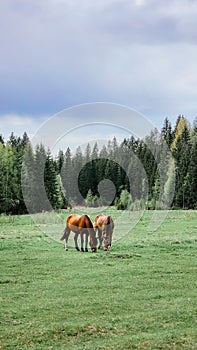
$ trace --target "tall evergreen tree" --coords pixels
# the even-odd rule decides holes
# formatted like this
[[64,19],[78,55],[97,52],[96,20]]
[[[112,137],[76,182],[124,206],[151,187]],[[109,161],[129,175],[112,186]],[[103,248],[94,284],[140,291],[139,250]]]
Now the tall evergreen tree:
[[3,146],[4,144],[4,140],[2,135],[0,133],[0,142]]
[[34,157],[33,150],[31,145],[28,145],[26,151],[24,155],[21,173],[22,179],[22,188],[23,196],[25,203],[26,209],[24,209],[24,212],[28,211],[28,212],[32,213],[36,212],[37,208],[36,207],[37,198],[36,194],[34,190],[36,185],[36,181],[37,175],[35,171],[35,162]]
[[176,194],[174,202],[175,206],[183,208],[187,207],[189,202],[189,189],[188,174],[190,159],[190,152],[191,148],[190,137],[190,132],[186,122],[184,128],[182,128],[182,118],[178,120],[180,120],[180,130],[177,123],[177,133],[174,138],[173,145],[173,154],[175,159],[176,169],[176,185],[175,192]]
[[67,206],[67,205],[71,203],[72,199],[72,191],[73,177],[73,173],[71,155],[71,151],[69,147],[68,147],[65,154],[64,158],[64,162],[62,166],[61,174],[63,187],[64,195],[65,199],[65,203],[64,204],[66,208]]
[[60,195],[60,190],[58,180],[55,163],[50,152],[50,150],[49,149],[46,155],[45,169],[44,176],[44,181],[46,193],[50,203],[53,208],[56,209],[60,207],[61,206]]
[[93,147],[92,153],[91,156],[92,161],[93,160],[98,158],[99,151],[97,142],[96,142]]
[[83,167],[83,163],[84,161],[82,151],[80,147],[77,147],[75,155],[72,160],[73,176],[73,198],[75,203],[78,204],[78,205],[83,203],[83,198],[81,192],[81,186],[84,185],[80,181],[80,173]]
[[197,209],[197,133],[196,131],[196,135],[193,136],[192,141],[191,149],[190,154],[190,162],[188,172],[188,178],[189,196],[189,200],[188,207],[192,208],[193,209]]
[[56,167],[59,174],[61,173],[62,166],[64,161],[64,154],[62,150],[59,150],[56,162]]
[[7,198],[8,174],[8,168],[7,170],[8,165],[7,154],[6,149],[3,144],[4,143],[0,142],[0,213],[2,213],[6,211]]
[[35,205],[35,211],[38,212],[44,211],[51,210],[51,206],[46,193],[44,179],[44,175],[46,159],[46,152],[44,146],[41,144],[36,146],[34,168],[36,176],[36,180],[34,188],[35,198],[35,202],[34,207]]
[[170,122],[167,117],[166,117],[164,121],[163,128],[162,126],[161,134],[163,138],[167,144],[170,149],[172,142],[173,138],[172,127]]

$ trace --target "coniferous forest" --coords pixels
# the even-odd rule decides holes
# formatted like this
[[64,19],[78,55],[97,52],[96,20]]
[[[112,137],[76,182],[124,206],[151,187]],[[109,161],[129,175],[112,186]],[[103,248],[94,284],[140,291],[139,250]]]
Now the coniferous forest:
[[31,212],[39,212],[44,210],[61,209],[76,205],[97,206],[115,205],[119,209],[137,210],[142,209],[165,209],[167,204],[171,209],[197,209],[197,118],[194,119],[193,125],[190,125],[184,116],[178,116],[174,129],[167,117],[160,132],[155,129],[143,139],[137,139],[132,136],[118,144],[115,137],[99,150],[96,142],[92,148],[89,143],[83,153],[79,146],[73,155],[69,148],[62,150],[54,157],[41,143],[33,149],[26,133],[21,137],[16,136],[12,133],[7,141],[0,134],[0,213],[13,214],[20,214],[27,213],[29,207]]

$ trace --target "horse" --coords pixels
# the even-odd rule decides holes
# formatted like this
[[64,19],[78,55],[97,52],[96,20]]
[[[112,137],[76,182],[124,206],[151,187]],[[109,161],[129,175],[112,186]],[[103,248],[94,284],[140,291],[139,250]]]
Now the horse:
[[114,223],[112,217],[104,214],[99,214],[95,217],[93,226],[95,231],[98,231],[99,246],[98,248],[99,250],[102,246],[103,243],[104,245],[104,250],[107,251],[110,246],[111,248],[112,240],[112,236],[114,227]]
[[97,239],[96,238],[96,233],[93,227],[93,225],[90,219],[86,214],[82,215],[73,214],[69,215],[66,221],[66,225],[63,236],[59,239],[62,240],[66,239],[65,240],[65,250],[68,250],[68,239],[71,231],[75,233],[74,237],[75,245],[76,250],[79,251],[78,242],[77,242],[79,234],[80,234],[81,240],[81,251],[84,252],[83,243],[84,243],[84,239],[83,235],[85,234],[85,250],[87,253],[88,249],[88,236],[90,236],[90,244],[92,252],[96,252]]

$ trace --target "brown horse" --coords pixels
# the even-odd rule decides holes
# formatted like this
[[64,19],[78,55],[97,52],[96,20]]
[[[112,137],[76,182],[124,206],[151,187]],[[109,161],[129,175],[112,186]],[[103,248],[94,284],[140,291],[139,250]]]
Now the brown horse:
[[102,243],[104,243],[104,250],[108,250],[109,247],[111,247],[112,241],[112,236],[114,227],[114,223],[112,217],[104,214],[100,214],[96,216],[94,220],[94,227],[95,231],[98,231],[99,245],[98,249],[100,249],[102,247]]
[[96,252],[96,247],[97,243],[96,234],[94,230],[93,225],[90,219],[87,215],[83,215],[81,216],[76,214],[72,214],[67,218],[66,223],[66,228],[65,228],[63,236],[62,235],[61,240],[65,240],[65,250],[68,250],[68,239],[71,231],[75,233],[74,239],[75,243],[75,249],[79,251],[78,243],[77,242],[79,234],[80,234],[81,240],[81,251],[84,251],[83,245],[84,241],[84,239],[83,235],[85,234],[86,239],[85,240],[85,251],[88,251],[88,236],[90,236],[90,244],[92,252]]

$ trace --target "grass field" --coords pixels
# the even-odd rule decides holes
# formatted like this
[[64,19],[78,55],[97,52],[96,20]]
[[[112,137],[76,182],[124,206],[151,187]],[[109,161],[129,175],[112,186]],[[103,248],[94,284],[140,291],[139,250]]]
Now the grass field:
[[[47,214],[40,214],[40,228],[34,224],[30,216],[9,217],[1,216],[0,221],[0,349],[35,349],[73,350],[78,349],[96,350],[160,349],[197,349],[197,211],[170,211],[161,226],[153,233],[147,232],[153,212],[144,212],[135,226],[132,217],[113,210],[112,214],[116,224],[113,247],[110,252],[84,253],[78,252],[71,246],[68,252],[64,252],[64,246],[42,233],[42,228],[47,226]],[[56,239],[62,235],[57,222],[57,231],[54,237]],[[93,218],[94,212],[89,210],[89,215]],[[66,218],[67,212],[59,214]],[[70,236],[70,244],[74,237]]]

